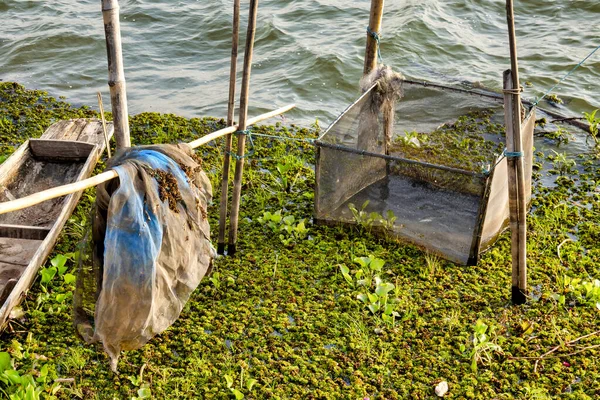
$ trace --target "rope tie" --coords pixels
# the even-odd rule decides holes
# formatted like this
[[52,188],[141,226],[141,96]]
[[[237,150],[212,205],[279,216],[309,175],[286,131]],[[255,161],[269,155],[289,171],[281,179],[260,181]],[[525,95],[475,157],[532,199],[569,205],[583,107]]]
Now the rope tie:
[[523,92],[524,91],[524,87],[522,86],[521,85],[519,89],[503,89],[503,93],[508,94],[519,94]]
[[380,65],[381,64],[383,64],[383,60],[381,54],[380,41],[380,37],[379,33],[376,32],[371,30],[371,29],[368,25],[367,28],[367,33],[376,41],[377,45],[377,52]]

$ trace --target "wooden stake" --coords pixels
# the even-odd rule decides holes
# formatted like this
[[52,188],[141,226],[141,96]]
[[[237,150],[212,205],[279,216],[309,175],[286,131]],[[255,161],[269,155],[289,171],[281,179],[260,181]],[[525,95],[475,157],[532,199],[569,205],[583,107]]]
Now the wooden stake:
[[371,7],[369,24],[369,28],[371,32],[367,32],[367,41],[363,75],[367,75],[377,67],[378,59],[378,50],[379,46],[378,42],[371,33],[372,32],[379,35],[381,30],[384,5],[384,0],[371,0]]
[[128,118],[128,112],[126,90],[126,86],[123,61],[119,14],[119,7],[118,0],[101,0],[106,41],[108,65],[109,79],[108,84],[110,88],[111,100],[114,128],[114,134],[116,141],[117,149],[131,146]]
[[98,101],[102,124],[103,126],[103,130],[107,152],[110,159],[112,157],[111,152],[110,145],[110,141],[108,135],[104,113],[104,109],[103,105],[101,92],[97,92]]
[[[227,219],[228,193],[228,189],[230,162],[230,155],[233,138],[231,133],[226,138],[223,166],[221,190],[219,227],[217,253],[223,255],[225,250],[225,235]],[[240,0],[234,0],[233,17],[233,32],[230,71],[229,94],[228,107],[227,124],[230,126],[234,124],[235,94],[236,90],[237,63],[238,53],[239,31]]]
[[[20,210],[38,204],[44,201],[81,191],[118,177],[117,173],[112,169],[96,176],[77,182],[57,187],[43,191],[12,201],[4,202],[0,203],[0,214],[4,214],[10,212]],[[238,130],[238,126],[230,126],[205,136],[188,144],[193,149],[198,147],[225,135],[230,134]],[[295,107],[296,106],[292,104],[247,120],[248,125],[252,125],[264,120],[281,114]]]
[[[240,101],[239,130],[244,132],[247,128],[247,117],[250,79],[255,35],[258,4],[258,0],[250,0],[250,5],[248,25],[244,58],[244,66]],[[233,255],[236,251],[237,234],[242,181],[244,165],[244,161],[245,145],[246,139],[245,135],[240,135],[238,139],[237,157],[232,198],[232,205],[230,215],[230,224],[228,250],[228,255]]]
[[[524,161],[521,134],[521,108],[520,87],[514,19],[513,0],[507,0],[506,5],[511,65],[511,70],[504,73],[505,104],[507,149],[508,154],[520,154],[520,156],[508,157],[509,193],[509,203],[511,217],[512,254],[513,262],[512,287],[512,304],[524,304],[526,300],[527,285],[526,240],[526,195],[524,173]],[[511,201],[514,206],[510,206]]]

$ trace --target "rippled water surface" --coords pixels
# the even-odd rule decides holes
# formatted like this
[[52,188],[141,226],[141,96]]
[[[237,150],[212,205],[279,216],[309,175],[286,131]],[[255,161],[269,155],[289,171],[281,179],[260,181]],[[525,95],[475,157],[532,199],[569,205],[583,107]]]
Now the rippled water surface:
[[[288,118],[304,124],[319,119],[327,124],[356,97],[361,73],[370,1],[314,0],[260,0],[251,89],[251,115],[292,102],[299,106]],[[232,1],[200,0],[121,0],[121,16],[130,112],[154,111],[178,113],[187,116],[225,116],[231,40]],[[502,71],[509,67],[504,1],[499,0],[387,0],[383,24],[382,51],[384,62],[409,77],[462,85],[477,82],[494,89],[500,89]],[[17,81],[29,87],[45,89],[56,95],[65,95],[72,103],[94,105],[96,90],[108,94],[105,43],[99,0],[58,0],[46,1],[0,0],[0,79]],[[516,2],[516,19],[522,82],[529,81],[534,85],[526,89],[525,98],[533,98],[541,94],[600,43],[600,0],[523,0]],[[600,55],[600,50],[556,91],[570,111],[578,113],[600,107]],[[247,18],[247,1],[242,1],[242,40]]]

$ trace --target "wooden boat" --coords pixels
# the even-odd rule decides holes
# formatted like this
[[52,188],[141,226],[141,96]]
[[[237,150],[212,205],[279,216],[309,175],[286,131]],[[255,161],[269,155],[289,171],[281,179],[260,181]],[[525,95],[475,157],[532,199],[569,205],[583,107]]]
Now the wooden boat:
[[[53,125],[38,139],[30,139],[18,148],[0,167],[0,202],[8,201],[61,185],[75,182],[87,178],[92,172],[105,147],[105,139],[101,120],[77,119],[57,122]],[[82,193],[80,192],[47,201],[26,209],[0,215],[0,330],[4,329],[9,319],[11,310],[21,301],[24,294],[33,283],[41,266],[49,255],[63,227],[75,208]],[[109,136],[113,134],[113,125],[109,122],[107,129]]]

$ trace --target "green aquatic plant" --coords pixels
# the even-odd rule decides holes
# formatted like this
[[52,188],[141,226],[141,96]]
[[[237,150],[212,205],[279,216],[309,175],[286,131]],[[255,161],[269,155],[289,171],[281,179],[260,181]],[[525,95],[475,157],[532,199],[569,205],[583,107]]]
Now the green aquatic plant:
[[[480,364],[485,365],[491,363],[493,359],[493,354],[502,354],[503,352],[501,347],[490,338],[493,333],[493,329],[482,321],[478,319],[473,327],[473,331],[471,343],[472,348],[469,354],[471,359],[471,369],[474,373],[477,372],[478,366]],[[466,348],[463,344],[461,350],[464,352]]]
[[244,368],[241,368],[240,381],[239,389],[235,387],[234,379],[231,375],[227,374],[224,375],[224,380],[225,378],[227,388],[228,388],[233,396],[237,400],[244,400],[245,396],[240,389],[245,390],[248,392],[252,391],[258,380],[249,377],[244,379]]
[[597,144],[598,142],[598,137],[600,122],[600,118],[596,117],[596,113],[597,114],[599,110],[597,109],[590,113],[585,112],[583,113],[584,117],[589,124],[590,125],[589,129],[590,133]]
[[[260,181],[244,183],[244,197],[240,212],[239,251],[235,257],[218,257],[214,268],[221,274],[219,291],[208,278],[194,291],[176,323],[139,350],[124,353],[117,376],[110,372],[101,346],[82,344],[72,326],[72,307],[66,299],[60,312],[51,298],[38,308],[36,301],[45,288],[50,297],[70,289],[57,274],[42,287],[38,278],[0,338],[0,350],[10,354],[17,373],[38,379],[41,368],[47,365],[46,383],[34,382],[43,389],[42,398],[132,399],[145,383],[155,399],[228,398],[233,396],[222,374],[233,377],[233,386],[248,398],[383,398],[393,400],[408,398],[432,398],[434,384],[444,378],[449,384],[451,398],[529,398],[544,392],[550,398],[595,399],[600,378],[600,360],[589,347],[598,345],[599,335],[593,335],[567,346],[558,345],[596,332],[598,311],[592,303],[579,303],[573,291],[564,293],[561,279],[565,273],[593,283],[600,258],[600,231],[598,227],[600,196],[596,189],[600,170],[596,153],[577,156],[578,170],[564,176],[577,180],[575,185],[557,184],[550,188],[535,180],[531,211],[528,215],[528,265],[530,290],[537,299],[522,307],[506,307],[509,301],[510,234],[506,233],[481,258],[478,267],[466,268],[445,261],[432,279],[422,279],[425,254],[416,247],[341,226],[308,225],[311,238],[285,247],[269,227],[255,222],[266,212],[284,208],[283,215],[306,216],[312,212],[314,147],[308,143],[272,141],[267,145],[256,140],[255,154],[246,165]],[[148,113],[131,117],[132,141],[137,144],[186,142],[223,127],[224,121],[215,118],[189,119],[167,114]],[[387,300],[397,300],[395,324],[386,323],[355,296],[375,292],[374,277],[370,287],[358,286],[353,272],[363,266],[346,262],[354,287],[343,278],[338,265],[364,254],[387,262],[375,275],[395,285]],[[0,135],[0,154],[7,155],[28,136],[47,129],[53,118],[67,118],[82,111],[44,103],[35,113],[14,121],[12,117],[29,102],[18,95],[0,101],[0,118],[11,120],[10,132],[23,132],[23,136]],[[505,355],[490,350],[491,361],[477,362],[478,372],[471,371],[473,325],[478,319],[495,328],[489,339],[501,347]],[[223,140],[197,150],[219,198]],[[301,174],[288,194],[276,180],[276,164],[289,154],[304,161]],[[254,126],[254,132],[314,139],[312,131],[297,127]],[[62,234],[44,268],[53,267],[50,260],[58,254],[76,252],[81,238],[74,234]],[[68,373],[61,363],[74,347],[83,349],[88,362],[82,369],[72,367]],[[83,221],[93,204],[84,195],[66,228]],[[250,393],[239,380],[240,368],[258,381]],[[208,211],[213,236],[219,219],[218,201]],[[535,360],[542,354],[558,346],[558,350],[535,371]],[[127,377],[138,375],[143,364],[147,364],[143,382],[133,382]],[[253,196],[258,186],[270,194],[261,200]],[[564,294],[566,306],[560,306],[550,293]],[[538,149],[533,162],[544,163],[547,157]],[[160,137],[153,134],[154,125],[163,127]],[[523,320],[535,327],[532,333],[523,327]],[[576,240],[556,249],[570,235]],[[0,93],[12,84],[0,82]],[[542,171],[556,176],[559,171]]]

